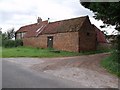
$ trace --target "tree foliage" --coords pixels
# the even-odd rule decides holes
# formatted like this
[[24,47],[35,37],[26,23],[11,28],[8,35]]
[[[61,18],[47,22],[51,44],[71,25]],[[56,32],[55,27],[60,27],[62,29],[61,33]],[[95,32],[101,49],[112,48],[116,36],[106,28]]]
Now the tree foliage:
[[7,38],[10,39],[14,38],[15,36],[15,32],[13,27],[11,30],[10,28],[7,32]]
[[120,31],[120,2],[81,2],[81,3],[84,7],[89,9],[93,11],[95,15],[95,17],[94,15],[95,19],[102,20],[104,24],[105,23],[107,25],[114,25],[117,27],[115,29],[119,31]]
[[23,46],[23,41],[21,40],[8,40],[10,39],[2,41],[2,47],[9,48],[21,46]]
[[2,33],[4,32],[0,31],[1,34],[0,34],[2,37],[2,41],[5,40],[9,40],[14,38],[15,37],[15,33],[14,28],[9,29],[7,32]]
[[[23,44],[22,40],[11,40],[15,37],[15,33],[14,28],[9,29],[6,33],[5,31],[4,33],[0,30],[0,45],[0,46],[7,47],[13,47],[22,46]],[[0,28],[1,29],[3,28]]]

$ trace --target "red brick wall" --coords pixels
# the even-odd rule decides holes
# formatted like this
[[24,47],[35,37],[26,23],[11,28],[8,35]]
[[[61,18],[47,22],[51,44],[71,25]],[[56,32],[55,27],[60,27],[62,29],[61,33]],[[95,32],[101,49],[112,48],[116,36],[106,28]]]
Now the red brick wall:
[[47,48],[47,37],[44,35],[40,35],[42,36],[36,37],[27,38],[23,39],[23,42],[24,46],[38,47],[41,48]]
[[84,22],[82,27],[79,33],[80,38],[79,36],[80,39],[79,44],[80,45],[79,50],[82,51],[96,50],[96,33],[91,24],[89,20],[87,18],[85,22]]
[[66,33],[59,33],[55,35],[53,45],[54,48],[61,50],[69,51],[78,52],[79,48],[78,44],[79,42],[78,43],[79,39],[78,36],[78,32],[68,32]]
[[36,38],[37,37],[27,38],[26,38],[23,40],[24,46],[30,46],[34,47],[47,48],[47,37],[49,36],[53,36],[53,48],[60,50],[69,51],[78,52],[79,48],[78,43],[79,39],[78,38],[78,32],[66,32],[68,33],[63,33],[51,34],[47,35],[49,34],[41,35],[40,36]]

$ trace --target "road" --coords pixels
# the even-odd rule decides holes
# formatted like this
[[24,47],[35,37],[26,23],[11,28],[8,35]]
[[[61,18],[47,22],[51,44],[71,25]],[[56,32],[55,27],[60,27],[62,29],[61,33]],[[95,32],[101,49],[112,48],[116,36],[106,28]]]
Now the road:
[[23,66],[23,67],[19,64],[18,64],[4,60],[2,62],[2,88],[84,88],[86,87],[82,86],[78,83],[72,81],[66,80],[50,75],[43,72],[39,73],[38,73],[35,71],[29,69]]

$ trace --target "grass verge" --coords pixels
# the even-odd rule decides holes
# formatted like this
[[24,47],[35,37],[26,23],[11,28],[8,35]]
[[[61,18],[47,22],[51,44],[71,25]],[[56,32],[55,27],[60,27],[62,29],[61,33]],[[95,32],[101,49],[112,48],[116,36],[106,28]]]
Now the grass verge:
[[80,54],[78,53],[72,52],[60,51],[60,53],[50,52],[51,49],[42,49],[38,48],[24,47],[18,47],[14,48],[3,48],[2,51],[2,55],[3,59],[5,57],[37,57],[41,58],[48,57],[48,58],[53,57],[59,57],[72,56],[76,56]]
[[37,57],[42,58],[49,57],[47,58],[54,57],[63,57],[72,56],[87,55],[99,53],[109,52],[111,50],[99,50],[95,51],[81,52],[80,53],[74,52],[60,51],[60,53],[51,52],[50,53],[51,49],[42,49],[38,48],[26,47],[17,47],[13,48],[3,48],[2,51],[2,56],[3,58],[8,57],[8,58],[11,57]]
[[112,53],[109,57],[107,57],[101,61],[101,66],[102,66],[111,73],[119,77],[120,79],[120,73],[119,68],[120,70],[120,65],[116,60],[117,58],[116,53]]

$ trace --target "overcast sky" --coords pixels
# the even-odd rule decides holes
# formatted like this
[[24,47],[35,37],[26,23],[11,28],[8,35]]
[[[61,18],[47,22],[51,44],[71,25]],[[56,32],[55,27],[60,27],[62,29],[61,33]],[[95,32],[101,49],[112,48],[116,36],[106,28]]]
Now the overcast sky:
[[[98,21],[91,17],[94,15],[91,10],[89,10],[85,8],[81,5],[80,4],[79,0],[0,0],[0,26],[2,29],[2,31],[6,31],[11,28],[15,28],[15,31],[19,29],[22,26],[37,22],[37,17],[41,17],[44,20],[48,20],[46,19],[50,18],[50,22],[66,19],[74,18],[88,15],[92,24],[94,24],[99,28],[100,28],[99,26],[103,24],[102,21]],[[109,28],[103,29],[101,30],[107,30],[108,33],[109,31],[109,35],[112,31],[110,30],[114,28],[110,27]]]

